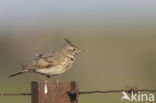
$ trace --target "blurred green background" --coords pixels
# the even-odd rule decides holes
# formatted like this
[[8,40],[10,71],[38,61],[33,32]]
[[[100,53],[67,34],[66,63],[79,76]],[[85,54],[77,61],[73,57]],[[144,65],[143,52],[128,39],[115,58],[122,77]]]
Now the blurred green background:
[[[87,90],[100,90],[123,89],[125,85],[134,85],[143,88],[156,89],[156,84],[155,80],[156,76],[156,8],[156,1],[154,0],[147,1],[143,0],[132,1],[128,0],[111,0],[107,1],[95,0],[97,1],[89,0],[81,0],[77,1],[73,0],[56,1],[49,0],[45,1],[41,0],[36,1],[26,0],[28,1],[20,0],[21,1],[16,0],[12,1],[7,0],[3,1],[0,1],[0,93],[31,92],[30,81],[41,81],[37,74],[25,74],[12,78],[7,76],[16,71],[18,66],[31,62],[32,59],[36,53],[42,53],[55,52],[64,45],[64,38],[69,38],[77,47],[86,50],[80,54],[73,66],[71,70],[59,76],[55,77],[63,81],[78,81],[80,91]],[[119,103],[122,95],[120,92],[115,94],[104,94],[80,95],[79,99],[79,103],[96,103],[94,102],[102,103],[106,102],[113,103]],[[31,98],[27,96],[4,97],[0,96],[0,103],[31,103]]]

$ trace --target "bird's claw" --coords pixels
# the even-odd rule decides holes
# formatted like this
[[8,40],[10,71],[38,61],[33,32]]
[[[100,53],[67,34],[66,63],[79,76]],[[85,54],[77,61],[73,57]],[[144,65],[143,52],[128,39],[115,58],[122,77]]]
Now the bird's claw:
[[57,86],[61,84],[61,81],[57,80],[56,79],[56,84]]

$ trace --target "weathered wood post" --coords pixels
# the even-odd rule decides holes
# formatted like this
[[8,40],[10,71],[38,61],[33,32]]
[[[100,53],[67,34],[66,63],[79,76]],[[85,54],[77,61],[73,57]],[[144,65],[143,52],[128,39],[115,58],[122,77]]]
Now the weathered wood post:
[[74,81],[70,82],[62,82],[58,85],[57,86],[56,82],[48,82],[46,85],[44,82],[40,82],[32,81],[31,85],[32,91],[32,103],[78,103],[78,99],[77,101],[78,95],[78,87],[77,82]]

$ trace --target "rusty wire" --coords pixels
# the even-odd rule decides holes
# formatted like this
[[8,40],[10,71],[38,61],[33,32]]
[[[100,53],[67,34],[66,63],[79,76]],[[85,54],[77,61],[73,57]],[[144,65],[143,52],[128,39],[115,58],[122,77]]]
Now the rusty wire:
[[0,96],[30,96],[32,94],[30,93],[1,93]]
[[[131,89],[130,90],[124,89],[120,89],[122,90],[110,90],[96,91],[79,91],[78,93],[79,95],[88,94],[93,94],[100,93],[98,94],[103,93],[119,93],[124,91],[128,93],[131,93],[132,91],[135,92],[150,92],[148,93],[152,92],[156,92],[156,89],[139,89],[135,90]],[[0,92],[0,96],[30,96],[33,94],[29,93],[5,93],[1,94]]]
[[134,89],[129,90],[125,89],[126,90],[122,89],[124,90],[113,90],[99,91],[81,91],[79,92],[80,96],[82,94],[89,94],[102,93],[117,93],[125,91],[125,92],[129,93],[133,92],[132,91],[136,93],[137,92],[150,92],[148,93],[152,92],[156,92],[156,90],[148,89],[144,89],[132,90]]

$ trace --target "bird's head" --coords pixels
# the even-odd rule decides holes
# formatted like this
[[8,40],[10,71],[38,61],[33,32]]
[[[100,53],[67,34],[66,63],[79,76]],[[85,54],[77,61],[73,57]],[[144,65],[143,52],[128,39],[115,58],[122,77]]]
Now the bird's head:
[[82,49],[79,49],[74,45],[73,44],[71,41],[65,38],[64,40],[66,41],[65,48],[66,49],[66,53],[73,56],[77,56],[78,53],[82,52]]

